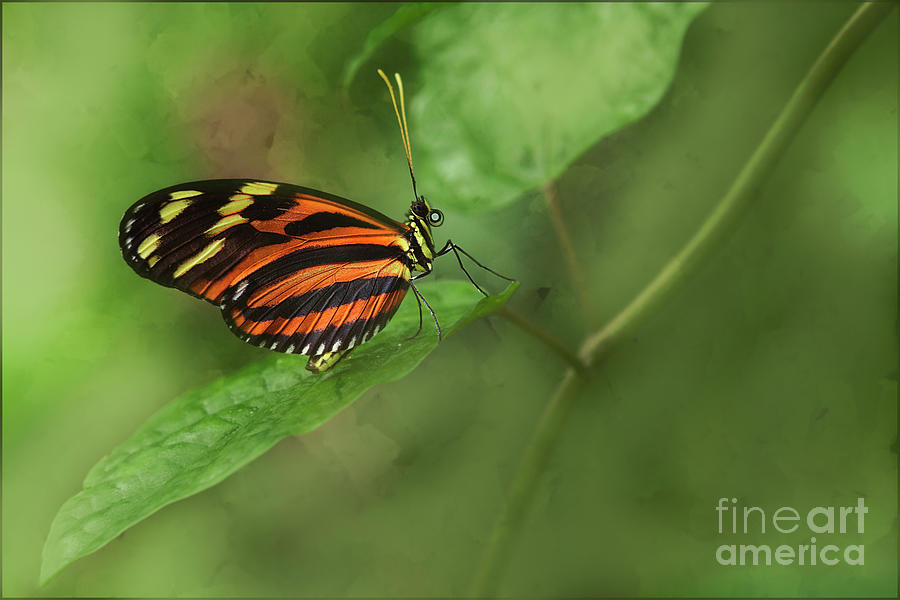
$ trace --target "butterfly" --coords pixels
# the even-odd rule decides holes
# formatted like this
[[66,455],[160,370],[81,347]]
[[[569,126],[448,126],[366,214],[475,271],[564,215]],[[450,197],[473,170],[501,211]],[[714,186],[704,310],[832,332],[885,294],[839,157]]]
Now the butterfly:
[[388,86],[400,129],[415,196],[403,222],[396,221],[368,207],[328,193],[290,184],[252,179],[222,179],[185,183],[158,190],[142,198],[127,210],[120,223],[119,242],[124,259],[137,274],[162,285],[178,289],[217,305],[231,331],[246,342],[276,351],[310,356],[306,369],[317,373],[327,370],[353,349],[383,330],[412,286],[419,304],[421,330],[421,301],[425,302],[441,334],[436,315],[412,282],[432,272],[434,259],[452,251],[472,284],[486,295],[464,268],[459,252],[490,271],[450,240],[438,251],[430,228],[442,225],[444,215],[417,192],[412,164],[401,77],[395,73],[400,99],[400,108],[389,79],[380,68],[378,72]]

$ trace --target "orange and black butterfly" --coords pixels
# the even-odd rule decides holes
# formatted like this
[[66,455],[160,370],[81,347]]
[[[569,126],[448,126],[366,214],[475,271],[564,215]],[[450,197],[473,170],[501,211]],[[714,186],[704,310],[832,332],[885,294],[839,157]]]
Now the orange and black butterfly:
[[432,260],[453,250],[462,267],[458,247],[450,241],[438,252],[430,228],[442,225],[442,213],[416,193],[406,121],[402,80],[395,74],[400,97],[399,110],[390,80],[379,70],[389,89],[400,127],[415,195],[404,222],[398,222],[370,208],[324,192],[285,183],[239,179],[194,181],[156,191],[141,199],[126,212],[120,224],[119,241],[124,258],[139,275],[166,286],[176,288],[218,305],[231,331],[246,342],[280,352],[310,355],[307,369],[316,372],[325,371],[353,349],[381,331],[396,312],[409,287],[422,299],[412,281],[432,272]]

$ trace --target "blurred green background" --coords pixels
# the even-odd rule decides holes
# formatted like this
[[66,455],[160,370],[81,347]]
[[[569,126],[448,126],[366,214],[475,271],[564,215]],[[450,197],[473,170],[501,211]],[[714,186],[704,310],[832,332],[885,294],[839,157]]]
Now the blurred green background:
[[[3,4],[2,319],[3,364],[2,589],[5,596],[453,596],[466,593],[512,474],[565,365],[503,320],[479,321],[446,341],[409,378],[376,388],[312,434],[288,439],[220,485],[161,511],[38,588],[41,547],[55,512],[78,489],[87,470],[172,397],[268,354],[237,342],[208,305],[137,278],[120,257],[115,233],[123,210],[149,190],[207,177],[256,177],[287,181],[347,196],[398,218],[409,205],[409,184],[392,113],[375,66],[403,72],[413,109],[410,125],[422,192],[446,214],[441,230],[489,265],[523,282],[511,306],[575,347],[586,332],[541,195],[533,191],[512,202],[492,202],[526,178],[521,171],[486,183],[485,211],[460,201],[442,168],[441,139],[420,139],[435,123],[421,123],[435,92],[436,55],[454,44],[433,32],[465,22],[463,8],[443,5],[385,41],[344,91],[344,68],[361,51],[370,32],[398,9],[396,4]],[[652,319],[599,366],[569,416],[503,578],[501,594],[513,596],[676,595],[895,595],[897,583],[897,10],[856,52],[827,92],[725,245]],[[715,3],[688,26],[672,80],[656,106],[640,120],[590,145],[558,178],[560,200],[601,318],[612,317],[684,243],[727,188],[803,75],[855,6],[845,3]],[[861,495],[869,508],[864,534],[835,536],[837,544],[866,544],[865,566],[726,568],[714,563],[720,543],[808,544],[808,534],[725,539],[715,532],[719,496],[766,508],[853,504]],[[564,99],[591,88],[595,64],[574,64],[584,75],[550,89]],[[447,74],[463,88],[479,85],[465,70]],[[437,278],[462,277],[450,260],[438,265]],[[517,30],[497,19],[505,37]]]

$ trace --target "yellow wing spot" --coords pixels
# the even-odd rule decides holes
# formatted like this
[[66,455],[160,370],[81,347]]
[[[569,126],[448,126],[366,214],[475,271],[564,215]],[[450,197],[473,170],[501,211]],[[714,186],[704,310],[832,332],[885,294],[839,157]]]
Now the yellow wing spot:
[[253,204],[253,197],[246,194],[236,194],[229,198],[230,202],[229,202],[218,209],[219,214],[224,216],[236,213]]
[[183,190],[181,191],[175,191],[170,194],[172,200],[180,200],[197,196],[202,194],[202,192],[193,190]]
[[143,241],[138,248],[138,253],[141,258],[145,259],[156,250],[159,244],[160,236],[157,234],[152,234]]
[[213,236],[235,225],[248,222],[247,219],[238,214],[232,214],[232,215],[224,217],[211,227],[204,232],[207,235]]
[[161,207],[159,212],[162,225],[168,223],[186,209],[190,205],[191,201],[189,200],[182,199],[166,203],[166,204]]
[[156,256],[151,256],[148,260],[148,265],[152,268],[160,259],[160,257]]
[[279,184],[274,183],[262,182],[252,182],[244,185],[240,191],[245,194],[262,195],[268,195],[272,194]]
[[174,278],[178,278],[197,265],[207,260],[216,254],[224,247],[225,239],[220,239],[211,243],[196,255],[182,263],[176,270],[173,275]]

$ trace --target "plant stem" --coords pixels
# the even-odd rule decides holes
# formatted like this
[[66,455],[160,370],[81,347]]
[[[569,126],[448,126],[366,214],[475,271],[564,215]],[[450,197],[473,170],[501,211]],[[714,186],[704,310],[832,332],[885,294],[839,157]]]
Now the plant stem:
[[495,314],[504,318],[551,349],[568,363],[577,373],[583,373],[586,367],[579,357],[562,343],[546,331],[504,305],[495,312]]
[[549,403],[546,405],[508,491],[506,501],[493,527],[473,584],[472,595],[476,597],[496,596],[496,589],[500,573],[507,561],[514,536],[517,532],[529,506],[537,483],[549,454],[556,443],[572,402],[585,380],[577,375],[575,370],[570,368],[566,372]]
[[591,326],[596,326],[597,320],[593,310],[593,304],[588,294],[585,276],[564,220],[559,202],[557,186],[555,181],[550,181],[543,186],[543,192],[551,219],[559,241],[577,295],[583,311]]
[[[621,311],[601,329],[586,338],[579,353],[581,361],[592,367],[627,333],[632,331],[682,283],[704,258],[710,255],[754,195],[819,99],[850,56],[894,7],[895,3],[868,2],[861,5],[826,47],[797,88],[727,192],[687,244],[669,261],[652,281]],[[498,518],[494,525],[473,586],[473,596],[495,596],[501,572],[507,561],[515,536],[528,509],[546,460],[555,445],[572,402],[584,381],[569,368],[546,407],[530,444],[526,449]]]

